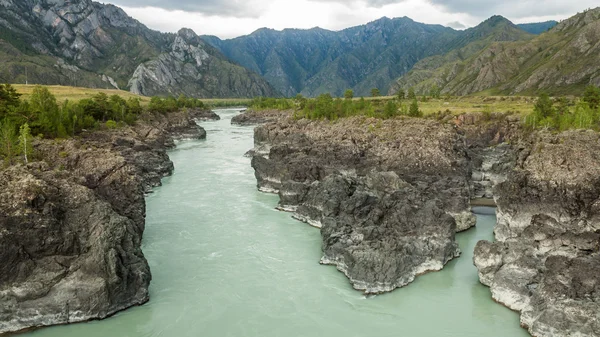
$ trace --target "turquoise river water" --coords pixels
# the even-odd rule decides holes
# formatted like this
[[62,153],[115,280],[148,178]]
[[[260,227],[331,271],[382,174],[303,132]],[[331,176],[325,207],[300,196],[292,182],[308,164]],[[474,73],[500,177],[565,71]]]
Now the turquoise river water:
[[151,300],[148,304],[128,310],[106,320],[41,329],[22,335],[34,337],[235,337],[306,336],[381,337],[385,336],[420,337],[494,337],[529,336],[519,325],[518,315],[493,301],[487,288],[478,282],[477,272],[472,263],[473,248],[478,240],[491,238],[495,215],[479,215],[477,228],[456,236],[464,255],[448,264],[443,271],[418,277],[413,284],[388,294],[368,298],[352,289],[346,278],[333,267],[318,265],[321,255],[319,230],[292,219],[289,214],[274,210],[279,197],[258,192],[249,159],[242,155],[253,146],[252,127],[230,127],[230,118],[239,112],[235,110],[219,110],[222,121],[202,123],[208,133],[208,140],[182,142],[170,155],[176,166],[175,174],[163,180],[164,185],[147,197],[147,222],[143,248],[154,276],[150,289]]

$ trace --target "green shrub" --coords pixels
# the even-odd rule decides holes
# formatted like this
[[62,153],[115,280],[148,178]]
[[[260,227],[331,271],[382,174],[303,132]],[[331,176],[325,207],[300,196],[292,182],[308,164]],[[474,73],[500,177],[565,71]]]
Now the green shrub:
[[108,120],[105,124],[105,126],[109,129],[114,129],[118,127],[118,123],[112,120]]
[[600,88],[599,88],[595,86],[588,86],[585,91],[583,95],[583,101],[586,102],[591,109],[598,109],[600,106]]
[[575,105],[573,109],[571,108],[572,104],[567,98],[557,98],[555,104],[547,94],[541,94],[538,99],[534,107],[534,111],[525,117],[524,124],[531,129],[540,128],[545,128],[560,131],[571,129],[598,129],[600,121],[600,112],[598,107],[594,108],[593,99],[591,100],[593,89],[587,88],[582,101]]
[[411,104],[409,109],[408,114],[411,117],[422,117],[423,115],[422,111],[419,108],[418,102],[417,102],[416,98],[414,98]]
[[344,98],[347,99],[351,99],[349,100],[353,99],[354,95],[354,93],[352,89],[347,89],[344,94]]

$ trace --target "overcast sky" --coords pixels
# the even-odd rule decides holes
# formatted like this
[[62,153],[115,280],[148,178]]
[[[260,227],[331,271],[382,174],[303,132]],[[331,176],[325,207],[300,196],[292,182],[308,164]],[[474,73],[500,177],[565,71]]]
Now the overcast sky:
[[357,25],[364,24],[384,16],[392,18],[406,16],[420,22],[444,25],[459,29],[476,25],[494,14],[502,15],[516,23],[537,22],[549,20],[562,20],[586,9],[598,6],[598,0],[412,0],[229,0],[99,0],[120,6],[131,16],[137,19],[151,28],[162,31],[174,32],[183,27],[191,28],[198,34],[216,35],[222,38],[230,38],[248,34],[259,28],[266,27],[275,29],[320,27],[333,30],[338,30]]

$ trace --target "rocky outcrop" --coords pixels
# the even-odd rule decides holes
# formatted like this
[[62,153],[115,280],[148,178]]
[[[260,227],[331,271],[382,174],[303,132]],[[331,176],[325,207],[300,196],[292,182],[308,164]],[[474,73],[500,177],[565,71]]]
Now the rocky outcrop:
[[520,117],[501,113],[493,113],[488,115],[478,114],[464,114],[454,118],[452,122],[457,126],[458,132],[464,135],[471,171],[471,198],[493,201],[493,188],[507,179],[508,174],[513,171],[517,160],[518,145],[510,144],[518,144],[518,140],[522,138],[522,133],[520,129],[521,122]]
[[495,228],[495,242],[481,242],[476,246],[474,260],[483,284],[490,286],[493,298],[508,307],[521,313],[521,324],[534,336],[541,337],[560,336],[600,336],[600,222],[600,160],[598,156],[600,139],[595,131],[571,131],[556,135],[543,133],[536,135],[520,151],[516,169],[494,190],[497,207],[498,222]]
[[141,250],[141,244],[145,223],[145,208],[144,193],[159,184],[162,177],[172,173],[173,165],[165,152],[175,144],[173,138],[205,138],[205,132],[195,124],[189,112],[166,115],[146,115],[133,127],[85,133],[77,138],[59,141],[41,141],[36,144],[36,152],[43,154],[43,161],[13,167],[0,171],[0,286],[0,334],[35,327],[70,323],[104,318],[129,307],[148,302],[148,288],[151,278],[149,267]]
[[248,110],[235,116],[231,120],[231,125],[246,126],[257,125],[278,120],[280,118],[288,116],[291,112],[290,111],[268,110],[261,110],[257,111],[253,110]]
[[316,222],[322,226],[323,256],[320,263],[335,266],[348,277],[354,288],[369,294],[387,292],[406,285],[413,281],[416,276],[427,272],[441,270],[446,263],[461,254],[454,239],[456,228],[456,224],[453,218],[443,210],[439,200],[431,199],[419,190],[399,178],[395,172],[373,172],[364,177],[350,177],[334,174],[311,186],[297,212],[308,221]]
[[278,96],[277,92],[259,76],[237,65],[231,64],[223,58],[215,57],[216,51],[213,47],[206,45],[191,29],[181,29],[175,37],[168,52],[162,53],[155,58],[138,66],[129,81],[128,86],[133,93],[147,96],[167,93],[175,95],[182,94],[194,97],[235,97]]
[[460,254],[454,238],[456,231],[468,229],[475,224],[475,218],[470,212],[470,198],[469,185],[470,169],[464,139],[451,124],[421,119],[398,119],[385,121],[355,117],[332,122],[297,120],[287,116],[276,121],[259,126],[255,130],[255,153],[252,163],[260,190],[280,194],[280,209],[294,212],[295,217],[321,229],[323,244],[322,263],[335,265],[347,275],[354,287],[367,293],[378,293],[392,290],[412,282],[417,275],[430,271],[440,270],[447,262]]
[[285,118],[255,128],[255,154],[252,162],[260,190],[280,194],[280,209],[294,213],[294,217],[321,229],[323,255],[321,263],[334,265],[348,277],[355,288],[370,294],[389,291],[408,283],[421,273],[441,269],[446,262],[458,255],[453,233],[470,226],[468,198],[493,198],[498,207],[494,242],[480,241],[475,248],[474,261],[481,283],[490,287],[493,299],[520,313],[522,325],[535,337],[574,336],[599,337],[600,325],[600,199],[600,136],[596,131],[571,131],[558,134],[520,129],[520,118],[499,114],[486,115],[438,116],[438,120],[411,119],[379,120],[356,117],[330,122]]

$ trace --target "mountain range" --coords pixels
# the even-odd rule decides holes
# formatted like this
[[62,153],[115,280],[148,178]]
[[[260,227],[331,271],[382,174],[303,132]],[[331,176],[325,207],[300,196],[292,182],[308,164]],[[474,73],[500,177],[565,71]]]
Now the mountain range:
[[292,29],[277,31],[270,29],[261,29],[249,35],[227,40],[222,40],[213,36],[203,36],[202,38],[235,62],[260,74],[285,96],[293,96],[298,93],[307,96],[314,96],[324,93],[331,93],[336,96],[341,96],[346,89],[353,89],[356,95],[369,95],[372,88],[377,88],[382,92],[387,92],[396,79],[408,72],[419,61],[430,56],[441,55],[464,47],[471,43],[484,39],[498,41],[511,41],[528,38],[529,34],[525,30],[536,32],[547,29],[552,22],[524,25],[522,29],[511,24],[512,31],[496,34],[495,29],[505,29],[497,21],[508,24],[508,20],[496,16],[474,28],[462,31],[442,26],[419,23],[407,17],[390,19],[385,17],[364,25],[350,28],[336,32],[318,28],[306,30]]
[[598,84],[597,41],[600,9],[590,10],[558,23],[554,21],[517,25],[500,16],[495,16],[470,29],[458,30],[442,26],[419,23],[407,18],[382,18],[367,24],[338,31],[315,28],[306,30],[290,29],[279,31],[263,28],[251,34],[232,39],[222,40],[214,36],[197,36],[191,29],[182,29],[177,33],[162,33],[149,29],[116,6],[85,0],[0,0],[0,82],[54,84],[94,87],[114,87],[145,95],[187,95],[197,97],[233,97],[317,95],[327,92],[340,97],[346,89],[353,89],[356,95],[369,95],[373,87],[390,94],[413,87],[420,93],[427,93],[434,84],[445,93],[461,95],[482,92],[505,94],[532,93],[541,90],[553,92],[574,92],[591,83]]
[[486,38],[444,55],[427,58],[418,62],[409,73],[399,79],[388,92],[392,95],[400,89],[407,90],[412,87],[419,93],[426,93],[434,84],[441,89],[442,93],[457,95],[480,93],[504,95],[518,94],[535,94],[542,91],[552,94],[581,94],[587,85],[600,85],[600,63],[598,57],[600,50],[600,7],[592,10],[587,10],[559,23],[548,31],[540,35],[510,40],[501,39],[494,41]]
[[230,62],[218,51],[204,42],[191,30],[183,29],[176,34],[153,31],[130,17],[120,8],[86,0],[1,0],[0,8],[0,82],[74,85],[72,86],[126,88],[135,93],[146,95],[176,95],[183,94],[199,97],[241,97],[278,95],[277,91],[257,74]]

